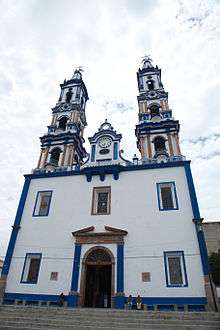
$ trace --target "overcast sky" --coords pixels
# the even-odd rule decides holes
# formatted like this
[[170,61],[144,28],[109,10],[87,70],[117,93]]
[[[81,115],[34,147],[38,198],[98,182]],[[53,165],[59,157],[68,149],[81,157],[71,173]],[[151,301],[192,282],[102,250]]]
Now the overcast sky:
[[192,169],[202,216],[207,220],[220,220],[220,128],[219,124],[220,110],[220,0],[212,0],[97,0],[0,0],[0,128],[1,157],[0,206],[0,255],[4,256],[15,215],[23,183],[23,174],[28,173],[36,166],[40,150],[39,136],[45,133],[51,119],[51,109],[59,98],[59,85],[64,79],[72,76],[75,67],[81,65],[84,69],[83,78],[88,90],[90,99],[87,103],[86,113],[88,125],[85,131],[85,138],[92,135],[107,117],[115,129],[123,135],[122,144],[126,157],[130,158],[137,152],[134,128],[138,121],[137,91],[136,72],[144,55],[150,55],[153,60],[162,70],[162,79],[165,89],[169,94],[169,103],[175,118],[179,120],[181,125],[180,137],[183,155],[192,160]]

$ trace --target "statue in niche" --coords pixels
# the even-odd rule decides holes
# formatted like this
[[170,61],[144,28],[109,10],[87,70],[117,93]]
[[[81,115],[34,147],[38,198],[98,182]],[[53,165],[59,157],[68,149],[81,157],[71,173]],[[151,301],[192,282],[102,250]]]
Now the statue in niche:
[[68,104],[71,100],[73,93],[72,92],[72,88],[69,88],[68,92],[66,94],[66,101]]

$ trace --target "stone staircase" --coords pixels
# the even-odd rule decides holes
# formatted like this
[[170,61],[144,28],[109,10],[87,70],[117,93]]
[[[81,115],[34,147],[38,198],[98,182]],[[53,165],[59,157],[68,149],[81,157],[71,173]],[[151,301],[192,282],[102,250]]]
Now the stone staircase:
[[106,330],[149,330],[153,329],[176,330],[220,330],[220,313],[196,312],[161,312],[124,310],[102,309],[80,309],[50,307],[20,306],[0,305],[0,329],[3,330],[9,329],[18,330],[66,330],[70,329],[81,330],[97,330],[101,329]]

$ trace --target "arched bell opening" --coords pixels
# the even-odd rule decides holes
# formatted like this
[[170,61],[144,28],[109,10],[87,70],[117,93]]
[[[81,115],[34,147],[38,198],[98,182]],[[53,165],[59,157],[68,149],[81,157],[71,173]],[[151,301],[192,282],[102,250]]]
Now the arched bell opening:
[[69,117],[64,116],[60,118],[58,122],[58,129],[61,129],[59,130],[65,131],[66,129],[68,118]]
[[80,291],[80,306],[86,307],[103,308],[109,308],[113,307],[113,303],[115,280],[115,260],[113,255],[111,251],[104,247],[98,246],[90,249],[85,255],[82,262],[81,280]]
[[59,164],[60,155],[62,151],[60,148],[56,148],[52,149],[52,150],[50,154],[50,163],[55,166],[58,166]]
[[150,112],[151,118],[155,117],[156,116],[160,116],[159,106],[155,105],[152,105],[150,108]]
[[147,86],[149,91],[156,89],[155,88],[155,84],[154,80],[151,79],[147,81]]
[[166,142],[165,138],[161,136],[157,136],[153,141],[154,144],[155,154],[157,154],[161,153],[166,152]]
[[72,88],[69,88],[67,92],[66,93],[66,97],[65,101],[68,103],[70,103],[70,102],[72,98],[73,92],[72,93]]

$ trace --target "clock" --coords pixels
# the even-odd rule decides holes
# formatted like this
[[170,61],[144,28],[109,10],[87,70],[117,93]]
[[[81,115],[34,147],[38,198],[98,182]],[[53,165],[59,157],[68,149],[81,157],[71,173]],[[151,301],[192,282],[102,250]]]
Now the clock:
[[98,143],[98,145],[102,148],[106,148],[110,146],[112,142],[111,138],[110,138],[106,136],[101,138],[100,139]]

